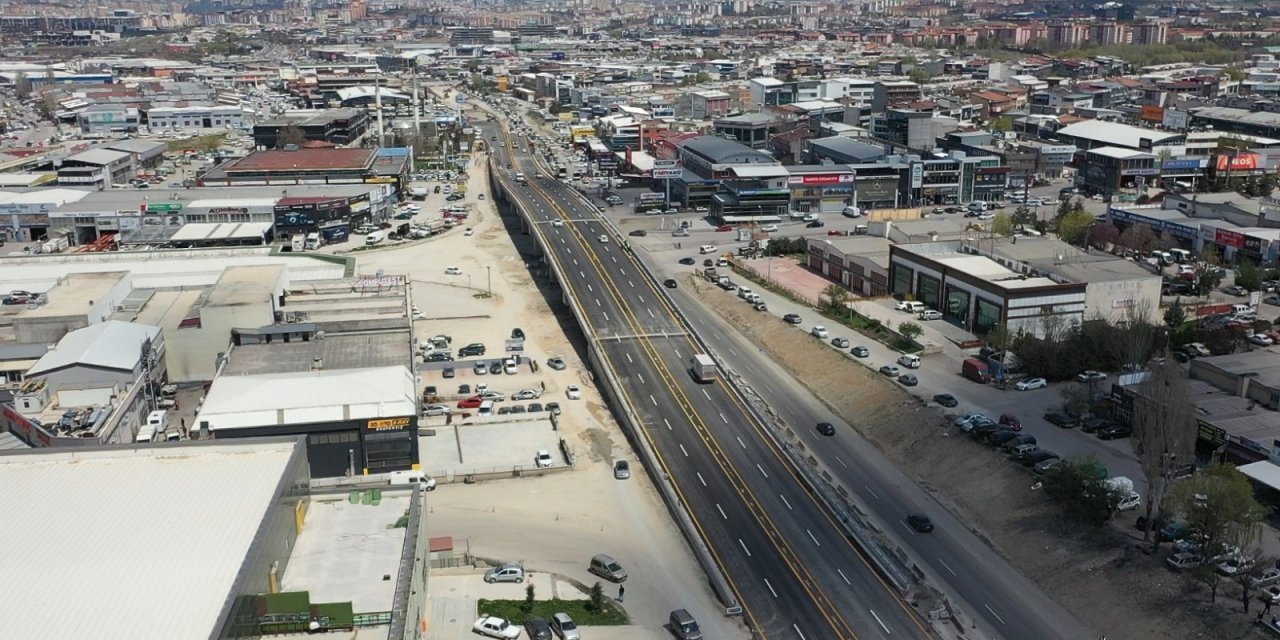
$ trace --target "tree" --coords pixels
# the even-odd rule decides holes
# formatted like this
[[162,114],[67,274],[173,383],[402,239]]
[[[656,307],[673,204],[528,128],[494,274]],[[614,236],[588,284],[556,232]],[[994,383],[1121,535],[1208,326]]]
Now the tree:
[[1076,418],[1082,417],[1090,411],[1091,403],[1089,388],[1085,385],[1077,382],[1073,382],[1059,387],[1059,392],[1064,412]]
[[1216,244],[1205,244],[1201,250],[1199,256],[1200,261],[1206,265],[1215,266],[1220,266],[1222,263],[1222,256]]
[[1116,243],[1120,234],[1120,230],[1112,222],[1098,222],[1090,227],[1087,234],[1087,241],[1090,246],[1103,250],[1107,250]]
[[1154,233],[1148,226],[1140,224],[1135,224],[1130,226],[1121,233],[1118,239],[1118,244],[1133,250],[1141,254],[1146,254],[1156,246],[1157,238]]
[[1112,355],[1122,366],[1134,365],[1139,367],[1150,359],[1161,333],[1160,328],[1151,322],[1154,315],[1149,303],[1145,301],[1126,308],[1123,319],[1115,323],[1109,336]]
[[1011,220],[1015,229],[1026,229],[1034,226],[1037,220],[1035,211],[1025,205],[1019,205],[1014,211]]
[[1197,582],[1203,584],[1210,589],[1211,595],[1211,603],[1216,603],[1216,595],[1222,581],[1222,576],[1216,571],[1216,567],[1211,563],[1198,566],[1191,571],[1191,577]]
[[1092,215],[1086,212],[1080,212],[1072,210],[1058,221],[1058,227],[1057,232],[1060,239],[1065,242],[1076,245],[1081,244],[1084,240],[1090,225],[1094,223],[1094,219]]
[[849,291],[845,289],[842,285],[833,283],[825,288],[822,294],[824,300],[829,311],[843,313],[847,312],[845,304],[849,297]]
[[1235,279],[1235,284],[1244,288],[1250,291],[1257,291],[1261,286],[1261,272],[1256,263],[1247,259],[1239,262]]
[[1007,132],[1012,131],[1014,125],[1012,118],[1005,116],[1000,116],[991,121],[988,128],[993,132]]
[[587,608],[593,611],[599,612],[604,610],[606,602],[601,583],[598,581],[591,586]]
[[300,147],[306,142],[306,136],[304,131],[296,125],[291,124],[281,129],[277,137],[276,146],[279,149],[285,148],[291,145],[293,146]]
[[920,85],[926,84],[930,81],[931,76],[928,72],[921,68],[917,67],[910,70],[907,75],[908,79]]
[[1194,409],[1191,405],[1186,387],[1186,374],[1170,358],[1159,364],[1153,364],[1146,381],[1137,386],[1133,401],[1133,435],[1131,442],[1148,483],[1145,504],[1147,523],[1144,532],[1144,541],[1151,541],[1153,552],[1159,548],[1160,536],[1151,537],[1156,514],[1162,513],[1165,501],[1173,484],[1175,471],[1181,465],[1193,462],[1197,428]]
[[1241,600],[1244,613],[1249,614],[1250,596],[1254,581],[1261,577],[1266,570],[1277,565],[1277,559],[1273,557],[1263,557],[1257,553],[1250,553],[1246,558],[1249,568],[1235,573],[1234,580],[1241,588]]
[[1014,223],[1012,218],[1007,212],[999,212],[994,218],[991,223],[991,228],[993,233],[1000,236],[1007,237],[1012,235],[1014,231]]
[[14,79],[14,88],[15,94],[18,98],[23,99],[28,98],[32,93],[33,87],[31,81],[24,72],[18,72]]
[[920,325],[910,321],[902,321],[898,327],[898,333],[908,340],[913,341],[923,333],[923,329]]
[[1083,458],[1069,458],[1054,467],[1044,477],[1044,488],[1048,497],[1063,507],[1063,516],[1067,519],[1081,522],[1095,527],[1106,523],[1115,511],[1121,496],[1107,481],[1107,469],[1095,458],[1090,456]]
[[1171,330],[1175,330],[1185,322],[1187,318],[1186,309],[1180,304],[1180,297],[1175,299],[1171,305],[1166,310],[1163,316],[1163,320],[1166,326]]
[[1073,210],[1071,200],[1070,198],[1061,199],[1055,213],[1055,220],[1059,220],[1069,214]]
[[1204,296],[1219,286],[1222,280],[1222,276],[1220,271],[1213,267],[1201,266],[1196,273],[1195,289],[1197,295]]
[[526,613],[530,613],[533,611],[535,598],[535,586],[531,583],[526,586],[525,593],[525,599],[520,608]]
[[[1170,501],[1192,532],[1199,537],[1202,545],[1202,555],[1212,557],[1225,548],[1248,549],[1256,542],[1261,533],[1261,526],[1267,510],[1256,501],[1250,480],[1233,465],[1217,464],[1203,472],[1180,482],[1173,488]],[[1216,585],[1209,585],[1213,592],[1216,599]]]

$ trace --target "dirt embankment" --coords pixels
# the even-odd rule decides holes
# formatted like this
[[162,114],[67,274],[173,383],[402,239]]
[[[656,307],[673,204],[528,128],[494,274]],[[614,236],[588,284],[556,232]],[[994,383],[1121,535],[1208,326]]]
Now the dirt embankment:
[[[1110,640],[1138,640],[1159,638],[1228,640],[1263,637],[1249,617],[1240,613],[1239,587],[1224,578],[1217,607],[1209,605],[1207,590],[1164,568],[1163,557],[1149,556],[1134,549],[1135,538],[1122,529],[1091,530],[1062,520],[1056,508],[1046,502],[1042,493],[1029,490],[1033,478],[987,446],[973,442],[952,429],[940,428],[944,423],[940,410],[927,408],[894,383],[766,313],[756,312],[729,294],[691,277],[687,286],[696,287],[700,298],[798,379],[900,467],[926,487],[1001,554],[1090,627],[1101,630]],[[1119,516],[1120,523],[1131,523],[1132,513]]]

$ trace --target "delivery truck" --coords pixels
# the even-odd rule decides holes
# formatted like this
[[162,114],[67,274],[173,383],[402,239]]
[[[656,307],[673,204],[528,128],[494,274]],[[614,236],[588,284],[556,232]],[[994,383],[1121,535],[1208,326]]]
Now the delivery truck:
[[962,376],[977,383],[984,384],[991,382],[992,376],[989,370],[987,363],[978,358],[968,358],[962,362]]
[[696,354],[692,356],[690,363],[690,370],[695,380],[701,383],[705,383],[714,382],[717,375],[717,366],[713,358],[706,354]]

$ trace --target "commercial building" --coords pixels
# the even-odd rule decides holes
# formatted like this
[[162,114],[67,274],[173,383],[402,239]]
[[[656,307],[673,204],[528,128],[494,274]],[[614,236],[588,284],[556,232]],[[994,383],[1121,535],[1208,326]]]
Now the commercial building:
[[1181,144],[1185,139],[1184,134],[1167,131],[1148,129],[1120,123],[1094,119],[1071,124],[1059,129],[1055,135],[1062,144],[1073,144],[1081,150],[1087,150],[1102,147],[1118,147],[1138,151],[1152,152],[1155,147]]
[[889,294],[890,241],[882,237],[864,236],[838,238],[824,237],[811,237],[807,239],[807,263],[810,269],[840,284],[854,294],[864,297],[881,297]]
[[261,149],[272,149],[282,146],[279,142],[280,132],[293,126],[299,129],[306,141],[325,142],[340,146],[353,145],[359,142],[368,132],[370,118],[368,109],[343,108],[323,110],[297,114],[290,114],[255,123],[253,127],[253,134],[255,146]]
[[908,168],[905,164],[887,163],[877,163],[820,165],[798,165],[786,167],[788,173],[787,186],[790,190],[791,210],[809,213],[841,213],[846,207],[855,206],[865,210],[895,208],[906,199],[902,197],[908,182]]
[[164,162],[164,155],[168,148],[164,142],[158,142],[139,139],[122,139],[103,145],[106,149],[125,152],[132,155],[135,167],[140,170],[154,169]]
[[758,108],[766,106],[775,106],[789,104],[798,101],[798,94],[797,83],[793,81],[789,82],[770,77],[752,78],[748,84],[752,104]]
[[789,199],[789,192],[786,186],[787,170],[769,155],[736,142],[712,136],[699,136],[679,142],[680,164],[683,168],[681,177],[671,181],[672,198],[687,205],[704,204],[710,207],[713,216],[721,215],[775,218],[785,214]]
[[226,376],[215,379],[196,418],[196,427],[218,439],[252,438],[286,435],[307,435],[307,456],[312,477],[333,477],[414,469],[419,463],[417,429],[417,402],[414,376],[405,367],[386,367],[369,369],[319,370],[298,373]]
[[1118,320],[1139,314],[1151,321],[1159,307],[1160,277],[1116,257],[1086,254],[1052,238],[1022,238],[991,242],[986,239],[892,245],[890,252],[890,292],[920,301],[944,314],[944,318],[981,337],[1003,322],[1014,334],[1021,332],[1042,337],[1054,329],[1068,327],[1096,317]]
[[251,122],[252,114],[238,106],[188,106],[186,107],[160,107],[147,110],[145,114],[148,126],[154,131],[170,129],[229,128],[239,129],[244,128]]
[[889,109],[883,113],[872,116],[872,131],[877,139],[918,152],[933,150],[939,133],[935,130],[934,113],[930,111],[919,111],[903,109]]
[[1183,194],[1167,194],[1161,205],[1113,205],[1108,208],[1107,219],[1122,230],[1134,225],[1146,226],[1161,242],[1199,254],[1211,245],[1226,262],[1232,263],[1246,258],[1257,264],[1271,263],[1280,258],[1280,204],[1269,200],[1248,199],[1234,193],[1197,194],[1190,198]]
[[1267,137],[1268,138],[1280,138],[1280,113],[1227,107],[1203,107],[1190,110],[1189,127],[1212,127],[1215,131]]
[[884,146],[860,141],[853,138],[842,136],[832,136],[823,138],[811,139],[806,142],[808,161],[814,163],[830,162],[838,164],[859,164],[873,162],[886,156],[891,150],[887,151]]
[[139,121],[139,112],[137,108],[122,104],[105,103],[90,105],[76,114],[76,123],[81,133],[93,134],[130,133],[138,131]]
[[388,184],[398,192],[407,184],[409,173],[408,148],[313,148],[260,150],[211,170],[197,179],[200,186],[223,186],[343,184]]
[[1085,152],[1085,159],[1077,175],[1076,185],[1087,193],[1107,196],[1125,189],[1134,190],[1143,188],[1148,183],[1155,183],[1161,171],[1157,158],[1154,154],[1129,148],[1107,146],[1094,148]]
[[691,92],[690,101],[691,116],[695,119],[703,120],[715,118],[727,114],[731,109],[731,102],[729,94],[718,90],[703,90]]
[[[0,544],[11,549],[30,549],[5,559],[5,579],[12,592],[0,604],[6,636],[14,638],[67,638],[85,636],[149,640],[246,637],[233,626],[246,618],[257,621],[257,595],[278,591],[278,578],[287,575],[290,558],[309,504],[306,450],[300,438],[234,443],[204,443],[0,452],[0,483],[8,489],[0,497],[7,524],[0,532]],[[67,598],[67,585],[74,585],[81,597]],[[125,566],[107,558],[128,559]],[[50,552],[35,552],[33,543]]]
[[737,115],[718,118],[713,123],[715,135],[735,140],[753,149],[763,149],[768,145],[770,133],[776,130],[781,122],[777,117],[767,113],[747,113]]
[[74,186],[98,189],[106,189],[126,184],[135,176],[136,167],[132,153],[99,148],[85,151],[63,159],[58,169],[58,184],[66,186]]

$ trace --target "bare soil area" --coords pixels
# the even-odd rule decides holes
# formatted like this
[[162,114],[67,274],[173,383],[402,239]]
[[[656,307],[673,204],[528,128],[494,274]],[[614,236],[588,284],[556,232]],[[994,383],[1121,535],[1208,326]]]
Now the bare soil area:
[[1224,578],[1216,607],[1209,604],[1209,591],[1183,574],[1169,572],[1160,556],[1147,555],[1135,547],[1141,536],[1130,528],[1133,513],[1118,516],[1116,526],[1094,530],[1062,519],[1041,493],[1030,489],[1034,477],[989,448],[948,427],[940,411],[927,407],[899,386],[767,313],[758,313],[691,275],[686,286],[696,287],[702,300],[772,357],[899,466],[913,476],[1000,553],[1082,621],[1114,640],[1157,638],[1211,638],[1225,640],[1264,637],[1252,623],[1254,616],[1241,614],[1240,587]]

